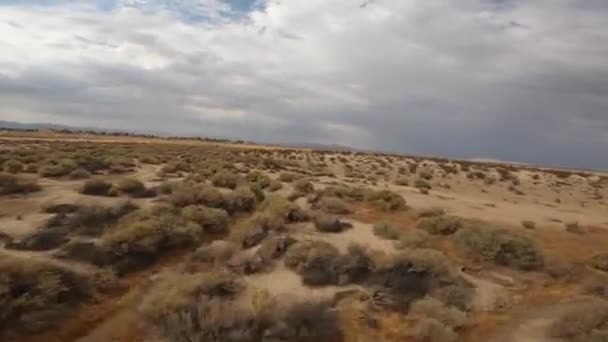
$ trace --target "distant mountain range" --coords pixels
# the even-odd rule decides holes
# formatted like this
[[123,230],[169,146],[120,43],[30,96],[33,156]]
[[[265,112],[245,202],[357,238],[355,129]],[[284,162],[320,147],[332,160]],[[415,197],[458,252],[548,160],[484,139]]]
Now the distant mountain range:
[[[166,136],[166,134],[160,134],[152,132],[130,132],[123,130],[103,129],[92,127],[71,126],[45,123],[24,123],[0,120],[0,128],[20,130],[58,130],[81,131],[87,131],[103,133],[123,133],[148,134],[162,136]],[[333,144],[329,145],[310,143],[275,143],[274,145],[297,148],[308,148],[318,150],[323,150],[347,152],[349,151],[354,152],[364,152],[364,150],[352,148],[348,146]],[[261,144],[265,142],[257,142]]]

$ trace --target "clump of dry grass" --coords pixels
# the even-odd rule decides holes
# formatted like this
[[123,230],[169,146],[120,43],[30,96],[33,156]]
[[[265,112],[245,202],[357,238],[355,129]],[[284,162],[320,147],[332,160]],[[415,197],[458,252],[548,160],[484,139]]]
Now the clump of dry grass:
[[41,190],[41,188],[35,180],[11,174],[5,173],[0,172],[0,195],[5,195],[35,192]]

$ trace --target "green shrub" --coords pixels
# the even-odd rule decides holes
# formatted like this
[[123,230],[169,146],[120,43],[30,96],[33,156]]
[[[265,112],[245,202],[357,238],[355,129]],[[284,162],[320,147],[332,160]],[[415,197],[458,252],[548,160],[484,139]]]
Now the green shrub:
[[40,191],[42,189],[35,180],[28,178],[22,177],[7,173],[0,172],[0,195],[5,195],[25,193]]
[[91,179],[84,182],[83,186],[80,191],[82,194],[91,195],[104,196],[108,196],[111,188],[112,188],[112,184],[101,179]]
[[6,172],[14,174],[18,173],[23,172],[24,168],[24,167],[23,163],[17,160],[11,160],[13,159],[9,160],[8,160],[3,163],[3,170]]
[[44,177],[60,177],[68,175],[78,167],[75,161],[68,159],[64,159],[55,163],[51,162],[44,165],[38,170],[39,174]]
[[531,240],[527,238],[503,229],[497,229],[487,225],[483,225],[479,227],[471,227],[460,229],[455,236],[457,241],[472,251],[480,255],[485,259],[500,265],[523,270],[534,270],[543,266],[544,260],[542,253],[539,251]]
[[417,224],[417,228],[425,231],[431,234],[436,235],[449,235],[453,234],[457,231],[463,226],[463,222],[461,218],[453,216],[443,215],[435,216],[422,218],[418,220]]
[[195,223],[204,231],[208,233],[225,233],[228,229],[228,214],[222,209],[209,208],[202,206],[191,205],[181,209],[181,216],[187,220]]
[[144,211],[136,212],[121,219],[117,226],[102,236],[102,246],[111,250],[127,262],[131,257],[139,259],[143,262],[150,262],[161,253],[173,249],[192,245],[200,241],[204,231],[199,224],[187,220],[174,212],[169,208],[155,207]]
[[386,211],[393,211],[407,209],[406,201],[404,200],[402,196],[394,192],[387,190],[381,190],[370,194],[367,200],[371,202],[375,206],[381,210]]
[[121,192],[133,195],[144,193],[146,190],[144,183],[134,178],[125,178],[120,180],[117,184],[117,189]]
[[380,224],[375,224],[373,228],[373,232],[375,235],[385,239],[392,240],[398,240],[400,236],[399,232],[394,229],[393,229],[391,225],[387,223],[378,223]]
[[214,186],[232,189],[235,189],[241,182],[240,177],[236,174],[226,171],[222,171],[215,174],[211,177],[211,181]]

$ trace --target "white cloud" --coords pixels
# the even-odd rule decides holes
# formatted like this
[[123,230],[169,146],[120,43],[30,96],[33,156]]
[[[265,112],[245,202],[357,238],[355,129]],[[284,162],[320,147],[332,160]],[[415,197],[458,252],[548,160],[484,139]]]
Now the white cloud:
[[[549,0],[527,1],[466,0],[455,2],[439,0],[384,0],[368,1],[337,0],[271,1],[242,17],[233,16],[233,8],[224,0],[123,0],[112,11],[102,11],[87,2],[68,2],[55,6],[9,6],[0,8],[0,117],[28,121],[50,121],[134,129],[173,130],[177,133],[240,136],[268,141],[329,142],[399,151],[470,156],[488,153],[497,158],[588,165],[608,165],[608,161],[581,157],[580,152],[606,139],[608,105],[604,99],[608,88],[608,66],[603,59],[608,53],[608,6],[599,1]],[[545,159],[545,149],[554,149],[559,159]]]

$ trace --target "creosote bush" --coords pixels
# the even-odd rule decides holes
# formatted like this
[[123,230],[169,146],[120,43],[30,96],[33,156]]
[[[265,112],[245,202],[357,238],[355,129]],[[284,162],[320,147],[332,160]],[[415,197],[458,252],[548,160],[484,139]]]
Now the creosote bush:
[[108,182],[101,179],[88,179],[83,185],[81,192],[83,194],[89,195],[106,196],[110,195],[110,191],[112,187],[112,184]]
[[367,199],[371,204],[384,211],[395,211],[400,210],[407,209],[407,205],[406,202],[401,195],[398,194],[389,190],[381,190],[370,194]]
[[240,177],[236,174],[228,171],[222,171],[215,174],[211,177],[211,181],[214,186],[232,189],[236,189],[236,188],[242,181]]
[[7,173],[0,172],[0,195],[20,194],[33,192],[40,191],[41,188],[35,180],[28,178]]
[[456,240],[470,250],[478,254],[487,260],[499,265],[510,267],[523,270],[533,270],[538,269],[544,265],[544,259],[542,253],[534,244],[530,239],[507,230],[496,228],[484,223],[479,223],[476,227],[472,227],[472,224],[468,224],[466,228],[460,229],[455,235]]
[[323,211],[330,214],[336,214],[340,215],[353,213],[348,205],[342,199],[335,197],[321,197],[313,206],[313,208]]
[[373,232],[375,235],[385,239],[392,240],[398,240],[400,235],[399,232],[394,229],[390,224],[386,223],[377,223],[379,224],[375,224],[373,228]]
[[449,235],[453,234],[457,231],[463,226],[463,222],[461,218],[454,216],[442,215],[434,216],[422,218],[418,220],[417,224],[417,228],[425,231],[433,235]]
[[18,332],[34,333],[48,328],[64,315],[67,309],[91,297],[95,290],[93,279],[93,275],[89,278],[52,265],[28,259],[24,259],[2,254],[0,258],[0,294],[0,329],[6,329]]
[[238,300],[244,291],[244,285],[231,274],[214,271],[214,272],[191,274],[172,274],[167,276],[158,283],[143,300],[139,310],[146,319],[157,327],[169,340],[179,342],[206,341],[213,342],[242,341],[283,340],[299,342],[312,341],[326,342],[339,340],[341,335],[336,314],[330,308],[327,303],[315,301],[300,302],[276,300],[267,290],[253,290],[249,305],[243,300]]

